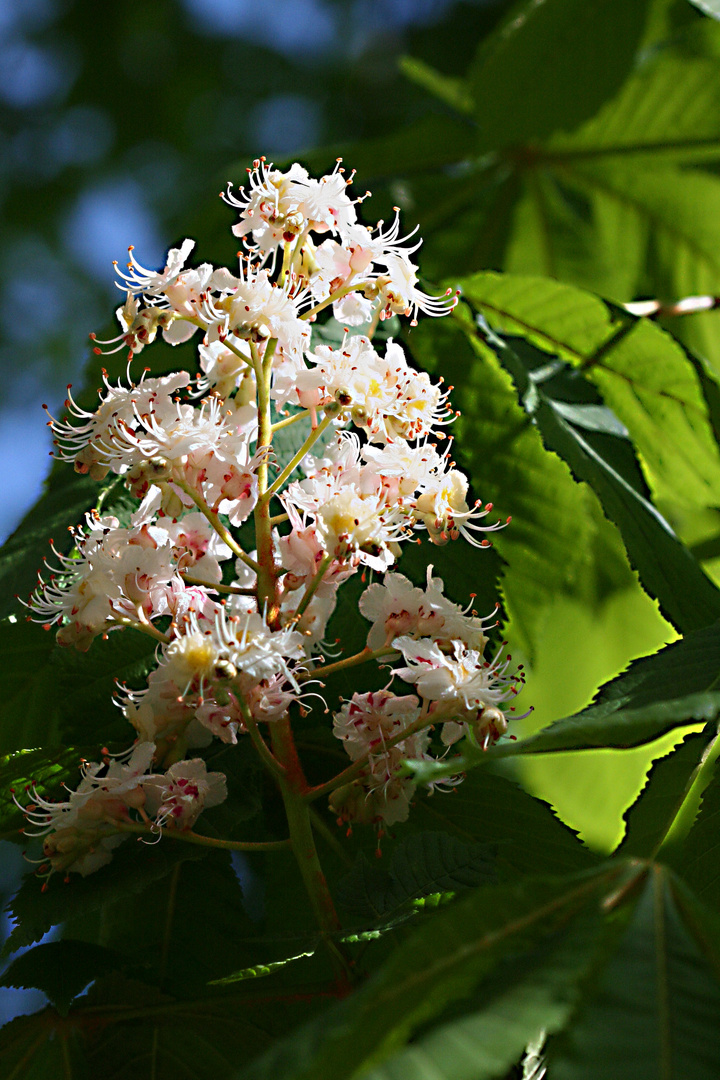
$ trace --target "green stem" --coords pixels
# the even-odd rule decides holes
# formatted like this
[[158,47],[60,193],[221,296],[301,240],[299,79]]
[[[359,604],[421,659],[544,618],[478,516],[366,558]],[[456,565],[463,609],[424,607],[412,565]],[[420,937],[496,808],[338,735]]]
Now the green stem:
[[172,640],[170,636],[159,630],[146,620],[142,621],[138,621],[125,617],[116,616],[113,621],[120,625],[135,629],[152,637],[163,644],[167,644]]
[[244,722],[254,746],[268,771],[277,778],[285,776],[285,769],[269,749],[263,738],[248,706],[240,694],[238,693],[237,698],[243,717]]
[[186,493],[210,523],[220,537],[235,555],[257,574],[260,569],[258,563],[245,553],[216,513],[212,511],[204,499],[185,482],[174,479],[172,482]]
[[299,317],[304,320],[309,320],[330,305],[352,292],[357,291],[366,287],[369,283],[363,281],[351,285],[347,285],[339,289],[311,309]]
[[332,555],[327,554],[323,557],[320,563],[317,571],[307,588],[299,605],[293,617],[293,621],[299,621],[310,603],[322,581],[326,570],[332,561]]
[[188,583],[203,586],[215,591],[231,594],[256,596],[256,589],[253,587],[244,587],[227,585],[220,583],[216,583],[197,578],[181,571],[181,575],[184,581]]
[[290,844],[290,840],[258,842],[231,841],[197,834],[190,830],[181,831],[156,827],[154,829],[149,825],[132,822],[113,822],[117,832],[128,833],[144,836],[157,837],[159,828],[161,836],[204,847],[226,850],[261,852],[286,849]]
[[299,672],[296,677],[299,682],[306,681],[320,676],[324,677],[360,664],[384,657],[398,656],[398,650],[385,646],[374,651],[367,647],[360,652],[344,659],[303,672]]
[[311,414],[311,410],[305,409],[271,425],[273,433],[298,421],[303,419]]
[[285,776],[277,778],[285,807],[292,848],[324,943],[330,955],[338,988],[349,989],[349,966],[341,951],[331,938],[341,927],[319,858],[315,842],[309,807],[304,800],[307,783],[297,754],[289,719],[286,715],[273,722],[270,727],[274,757],[284,766]]
[[[267,453],[258,469],[258,485],[259,497],[254,510],[254,521],[258,564],[258,606],[260,611],[265,610],[268,624],[272,628],[276,624],[279,610],[277,580],[269,500],[265,495],[268,485],[268,472]],[[253,354],[257,385],[258,417],[258,428],[257,451],[265,448],[269,451],[272,445],[272,428],[270,391],[272,358],[277,340],[272,338],[268,343],[264,357],[260,357],[258,350],[253,344]]]
[[269,502],[270,498],[280,489],[312,447],[317,440],[336,417],[327,414],[318,425],[308,436],[300,448],[273,482],[263,493],[259,498],[258,505]]

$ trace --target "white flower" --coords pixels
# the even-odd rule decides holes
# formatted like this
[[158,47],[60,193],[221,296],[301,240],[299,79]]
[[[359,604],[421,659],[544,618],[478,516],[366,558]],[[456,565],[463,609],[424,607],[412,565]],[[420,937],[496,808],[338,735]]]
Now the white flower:
[[382,583],[371,584],[359,598],[359,611],[374,624],[368,635],[367,646],[375,650],[391,643],[399,636],[428,637],[448,644],[454,638],[481,652],[487,643],[483,626],[497,614],[497,609],[485,621],[474,615],[468,616],[462,609],[443,596],[443,580],[432,576],[432,567],[428,567],[426,589],[415,587],[406,577],[397,573],[387,573]]
[[39,869],[42,876],[49,876],[56,871],[80,873],[83,877],[111,861],[113,849],[126,837],[114,827],[130,820],[129,810],[143,806],[145,799],[142,789],[142,779],[152,761],[155,750],[154,744],[143,742],[136,745],[127,761],[106,759],[105,763],[84,763],[82,780],[77,790],[69,792],[69,799],[63,802],[48,801],[32,790],[30,807],[22,808],[33,831],[25,830],[30,837],[43,837],[43,854],[47,864]]
[[162,827],[179,830],[191,829],[203,809],[219,805],[227,798],[226,776],[219,772],[208,772],[204,760],[192,759],[178,762],[172,765],[165,775],[152,775],[145,778],[142,785],[146,798],[145,809],[149,816],[154,817],[156,824]]
[[157,296],[161,296],[167,288],[174,283],[183,270],[186,260],[195,246],[195,241],[187,238],[178,249],[169,249],[166,266],[163,270],[158,272],[147,270],[138,263],[134,255],[134,250],[132,246],[128,248],[129,258],[127,266],[127,272],[118,269],[118,275],[123,283],[118,283],[119,288],[128,290],[133,294],[145,294]]
[[412,263],[405,252],[399,250],[386,253],[382,258],[387,272],[375,275],[364,291],[369,299],[377,299],[381,307],[380,318],[389,318],[394,314],[411,316],[411,325],[417,325],[417,315],[419,310],[428,315],[439,317],[447,314],[457,305],[458,297],[449,288],[442,296],[434,297],[417,288],[417,266]]
[[476,523],[485,518],[492,508],[492,504],[483,505],[477,500],[472,510],[467,503],[468,480],[465,475],[455,468],[424,482],[421,493],[416,500],[413,513],[417,523],[426,526],[431,542],[441,545],[462,534],[468,542],[477,547],[488,547],[491,541],[485,539],[478,541],[471,532],[489,532],[504,527],[504,522],[491,525],[480,525]]

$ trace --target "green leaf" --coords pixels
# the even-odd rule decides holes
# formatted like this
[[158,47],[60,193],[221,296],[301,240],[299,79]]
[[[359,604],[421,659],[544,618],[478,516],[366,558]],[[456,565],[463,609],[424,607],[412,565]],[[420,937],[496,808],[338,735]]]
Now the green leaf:
[[720,150],[720,66],[715,58],[684,55],[680,48],[674,50],[666,45],[645,55],[623,84],[617,95],[584,124],[570,134],[557,133],[548,141],[546,151],[549,166],[559,157],[564,167],[588,161],[614,158],[627,160],[631,157],[638,174],[649,175],[657,166],[658,161],[697,159],[717,156]]
[[697,1080],[714,1080],[720,1070],[720,1044],[715,1036],[720,1020],[720,987],[676,905],[665,870],[656,866],[650,873],[629,924],[613,953],[597,972],[583,1004],[560,1040],[548,1047],[548,1074],[557,1080],[643,1080],[660,1076]]
[[471,114],[474,110],[474,101],[467,89],[464,80],[443,74],[421,59],[409,56],[400,58],[400,69],[407,78],[429,92],[432,95],[458,112],[464,114]]
[[0,707],[0,751],[7,753],[39,746],[56,745],[64,741],[83,744],[97,742],[98,746],[113,739],[132,741],[134,732],[113,702],[118,682],[138,685],[153,664],[156,642],[143,634],[123,630],[110,634],[107,640],[95,639],[88,654],[55,645],[54,636],[34,623],[0,622],[0,671],[9,690]]
[[112,950],[82,941],[62,940],[38,945],[15,959],[0,978],[0,986],[23,988],[37,988],[44,992],[62,1016],[66,1016],[73,1000],[88,984],[117,967],[120,958]]
[[720,615],[720,593],[649,500],[643,479],[630,442],[617,434],[616,424],[608,418],[603,432],[592,431],[596,423],[588,424],[582,408],[583,404],[603,404],[597,395],[593,398],[591,386],[576,373],[569,376],[560,367],[543,364],[543,354],[523,340],[514,340],[512,345],[492,335],[498,355],[513,377],[519,397],[539,427],[546,446],[567,461],[577,479],[586,481],[597,494],[607,515],[619,527],[632,565],[637,569],[646,591],[659,601],[663,614],[681,630],[688,631],[708,625]]
[[[16,1017],[0,1030],[0,1072],[6,1080],[64,1080],[68,1075],[68,1070],[77,1067],[84,1070],[83,1053],[78,1034],[65,1026],[58,1025],[58,1014],[49,1006],[40,1012]],[[83,1072],[78,1072],[78,1076],[83,1076]]]
[[569,131],[594,114],[601,105],[620,88],[631,67],[645,24],[647,5],[643,0],[628,4],[622,0],[600,0],[590,5],[581,0],[547,0],[543,3],[525,1],[514,8],[499,29],[481,46],[470,72],[470,85],[475,100],[483,150],[540,140],[558,129]]
[[0,834],[9,840],[12,833],[21,830],[25,823],[22,813],[12,798],[13,792],[23,805],[26,790],[31,786],[41,796],[46,798],[56,796],[61,784],[67,782],[77,782],[79,761],[83,755],[77,748],[56,748],[16,751],[0,758]]
[[390,859],[372,863],[361,853],[351,872],[335,888],[336,899],[350,914],[361,919],[382,919],[405,907],[415,899],[438,893],[452,893],[492,882],[495,875],[489,846],[476,843],[469,844],[456,837],[437,831],[418,833],[405,838],[393,849]]
[[654,763],[647,777],[645,786],[634,803],[625,814],[626,834],[617,850],[617,855],[653,858],[667,835],[684,801],[695,773],[716,734],[711,725],[710,732],[688,734],[682,744]]
[[564,1026],[580,991],[580,984],[603,937],[600,910],[596,908],[581,913],[560,932],[536,949],[500,964],[489,979],[485,979],[470,999],[453,1008],[428,1032],[422,1032],[411,1044],[379,1065],[361,1073],[362,1080],[491,1080],[504,1075],[516,1064],[529,1042],[542,1033],[546,1037]]
[[703,795],[700,809],[695,822],[676,856],[675,863],[676,867],[700,899],[715,911],[720,911],[720,774],[716,764],[713,776]]
[[547,803],[530,795],[511,779],[488,770],[471,772],[463,782],[449,793],[426,794],[415,804],[407,827],[422,829],[442,829],[467,842],[474,840],[491,845],[495,851],[494,865],[501,880],[512,880],[529,875],[560,874],[589,868],[597,863],[597,857],[579,841],[576,833],[557,818]]
[[46,892],[41,892],[41,882],[33,876],[27,877],[8,907],[15,926],[4,946],[3,955],[7,955],[19,948],[39,941],[49,929],[72,918],[81,920],[111,902],[137,893],[171,873],[183,861],[207,858],[204,848],[165,839],[154,845],[136,843],[136,837],[130,837],[114,852],[112,862],[97,873],[84,877],[73,873],[66,885],[58,874],[50,882]]
[[184,1001],[143,983],[114,973],[97,980],[87,995],[75,1003],[66,1021],[50,1008],[14,1021],[0,1032],[0,1069],[5,1080],[64,1080],[110,1074],[114,1080],[132,1080],[151,1076],[159,1080],[228,1080],[238,1062],[256,1054],[268,1045],[269,1033],[282,1022],[274,1016],[287,1017],[288,1007],[272,1011],[266,1003],[254,1008],[246,1002],[241,1005],[229,995],[204,1002]]
[[[493,547],[507,564],[502,583],[513,624],[513,643],[532,659],[548,605],[560,594],[574,596],[595,611],[611,592],[635,585],[618,532],[606,519],[592,491],[575,483],[566,464],[545,450],[538,431],[520,405],[509,375],[502,369],[494,354],[480,343],[474,333],[469,341],[457,320],[446,319],[423,323],[407,340],[416,359],[431,372],[439,374],[456,387],[452,400],[463,413],[454,427],[459,463],[470,475],[474,496],[493,503],[500,521],[512,511],[512,524],[492,535]],[[487,552],[468,551],[467,545],[458,543],[439,550],[452,552],[456,559],[458,584],[465,578],[456,598],[459,602],[469,589],[478,593],[477,610],[490,613],[494,600],[479,590],[477,576],[485,565]],[[415,551],[406,553],[403,560],[415,557]],[[438,557],[438,572],[445,576]]]
[[667,646],[654,655],[635,660],[625,672],[601,687],[591,706],[572,716],[561,719],[522,742],[489,750],[488,757],[520,753],[544,753],[562,750],[608,747],[626,748],[648,742],[678,726],[716,719],[720,713],[720,623],[697,632]]
[[546,942],[588,904],[594,903],[616,873],[605,871],[560,881],[532,879],[525,886],[484,888],[442,910],[404,942],[381,969],[354,997],[299,1032],[297,1036],[275,1047],[256,1064],[240,1073],[241,1080],[258,1080],[280,1075],[286,1080],[343,1080],[361,1072],[403,1046],[413,1032],[420,1031],[435,1017],[455,1008],[477,989],[483,977],[509,954],[527,953]]
[[67,464],[58,463],[54,468],[44,494],[27,515],[0,551],[0,616],[22,612],[21,608],[14,596],[19,594],[24,600],[36,584],[38,571],[42,569],[42,559],[46,554],[52,562],[52,554],[48,548],[48,539],[53,538],[58,551],[65,554],[72,545],[67,528],[83,521],[84,514],[97,500],[99,485],[87,477],[75,474]]
[[601,392],[604,401],[628,428],[648,474],[648,480],[656,497],[703,506],[715,505],[720,478],[720,456],[695,364],[672,337],[649,320],[632,318],[590,294],[550,280],[511,275],[479,274],[463,282],[463,291],[473,305],[484,314],[493,329],[520,334],[538,347],[579,366]]

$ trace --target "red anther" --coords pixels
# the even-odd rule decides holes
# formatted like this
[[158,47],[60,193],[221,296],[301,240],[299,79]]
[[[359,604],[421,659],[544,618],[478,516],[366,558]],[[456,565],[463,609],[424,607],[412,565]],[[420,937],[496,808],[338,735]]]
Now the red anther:
[[47,892],[48,888],[48,883],[47,881],[43,882],[43,883],[41,887],[41,892],[43,893]]
[[493,502],[489,502],[485,504],[485,511],[489,511],[493,509]]
[[487,540],[488,539],[483,539],[480,544],[480,546],[486,547],[490,547],[492,546],[491,541]]

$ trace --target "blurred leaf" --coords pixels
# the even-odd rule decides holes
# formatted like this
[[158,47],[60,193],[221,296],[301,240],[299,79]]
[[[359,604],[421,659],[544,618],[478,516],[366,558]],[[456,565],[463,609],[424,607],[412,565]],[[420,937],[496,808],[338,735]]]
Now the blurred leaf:
[[14,960],[0,978],[0,986],[22,988],[37,988],[44,992],[62,1016],[66,1016],[73,1000],[87,985],[116,967],[121,958],[110,949],[82,941],[62,940],[37,945]]
[[581,0],[548,0],[544,3],[525,1],[513,8],[505,22],[481,46],[469,74],[484,148],[494,148],[540,140],[558,129],[568,131],[589,117],[618,89],[629,72],[645,26],[647,3],[643,0],[628,5],[624,0],[602,0],[590,5]]
[[647,52],[629,75],[617,95],[584,124],[570,134],[556,133],[548,142],[541,159],[546,157],[550,166],[558,158],[563,168],[594,159],[638,155],[632,160],[638,172],[649,175],[657,166],[658,160],[693,160],[717,156],[720,151],[720,63],[709,57],[683,55],[680,49],[674,50],[665,43],[664,47]]
[[22,1015],[13,1019],[0,1030],[0,1069],[6,1080],[64,1080],[68,1075],[68,1069],[78,1068],[78,1076],[84,1079],[84,1069],[83,1050],[79,1034],[65,1025],[58,1031],[58,1013],[49,1005],[46,1009],[28,1016]]
[[704,13],[713,18],[720,19],[720,0],[689,0]]
[[698,1080],[713,1080],[720,1069],[720,1044],[715,1036],[720,1018],[720,987],[677,907],[666,871],[656,866],[650,873],[629,924],[615,950],[587,988],[587,997],[561,1038],[548,1046],[548,1073],[556,1080],[636,1080],[659,1076]]
[[470,115],[474,109],[474,102],[466,87],[464,80],[443,74],[421,59],[409,56],[405,56],[400,59],[400,69],[406,77],[458,112]]

